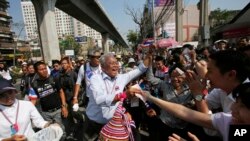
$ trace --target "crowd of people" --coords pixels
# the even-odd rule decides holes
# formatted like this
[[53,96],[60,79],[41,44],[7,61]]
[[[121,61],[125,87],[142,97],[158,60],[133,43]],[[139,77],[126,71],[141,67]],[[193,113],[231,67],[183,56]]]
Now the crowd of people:
[[[218,40],[213,47],[204,47],[196,48],[188,43],[180,48],[164,49],[151,45],[147,51],[141,54],[126,56],[120,54],[108,53],[103,54],[99,48],[91,48],[88,52],[88,59],[79,58],[76,62],[69,57],[64,57],[60,60],[52,60],[52,67],[47,65],[43,60],[33,63],[22,63],[22,70],[23,74],[19,91],[11,84],[11,78],[4,62],[0,62],[0,102],[0,140],[6,141],[15,140],[26,140],[35,133],[54,125],[63,130],[59,140],[105,141],[109,140],[116,141],[121,140],[126,141],[141,140],[145,136],[151,141],[180,141],[184,139],[196,141],[229,140],[229,130],[231,124],[249,124],[250,83],[249,79],[250,69],[250,47],[247,38],[242,38],[236,47],[229,47],[226,40]],[[18,91],[22,96],[21,100],[16,98]]]

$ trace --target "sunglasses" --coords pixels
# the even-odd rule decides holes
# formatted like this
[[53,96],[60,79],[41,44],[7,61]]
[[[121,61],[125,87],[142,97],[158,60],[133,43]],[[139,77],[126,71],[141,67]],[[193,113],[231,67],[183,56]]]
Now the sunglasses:
[[93,58],[99,59],[101,57],[99,56],[90,56],[90,58],[92,58],[95,59]]

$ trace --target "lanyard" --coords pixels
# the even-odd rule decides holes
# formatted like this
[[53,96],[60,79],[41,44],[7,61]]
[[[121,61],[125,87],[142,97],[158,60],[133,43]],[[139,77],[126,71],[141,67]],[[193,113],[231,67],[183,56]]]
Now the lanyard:
[[[116,79],[112,87],[112,92],[111,90],[110,94],[112,94],[115,88],[116,83]],[[107,94],[109,94],[109,91],[108,89],[106,80],[104,80],[106,88]]]
[[16,102],[18,102],[17,105],[18,103],[17,107],[16,116],[15,123],[13,124],[10,120],[5,114],[2,110],[1,108],[0,111],[7,121],[12,125],[13,125],[17,124],[18,115],[19,111],[19,101]]

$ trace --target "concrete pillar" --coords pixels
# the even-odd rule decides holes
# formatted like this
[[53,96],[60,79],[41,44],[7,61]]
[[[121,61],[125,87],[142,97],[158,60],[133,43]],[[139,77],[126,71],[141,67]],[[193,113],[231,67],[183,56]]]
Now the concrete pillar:
[[45,62],[52,61],[50,60],[57,59],[61,59],[60,51],[59,47],[59,43],[56,29],[55,12],[55,6],[56,0],[32,0],[36,13],[37,22],[40,38],[40,39],[42,50],[43,57]]
[[200,28],[199,29],[199,44],[203,46],[201,46],[199,47],[207,46],[209,45],[210,33],[209,19],[208,16],[208,0],[200,0],[199,5],[200,3],[199,7],[200,13],[199,21],[200,19],[199,24]]
[[176,41],[180,42],[178,43],[183,43],[183,0],[176,0],[176,6],[175,4],[176,11],[175,9],[176,14],[175,12],[176,18]]
[[109,46],[107,41],[108,39],[108,35],[109,37],[108,33],[104,33],[100,34],[102,35],[102,45],[103,53],[108,53],[109,51]]

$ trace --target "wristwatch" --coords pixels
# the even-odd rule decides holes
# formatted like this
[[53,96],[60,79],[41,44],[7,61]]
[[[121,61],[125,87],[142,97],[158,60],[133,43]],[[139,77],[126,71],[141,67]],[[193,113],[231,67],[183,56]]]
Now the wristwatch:
[[201,101],[203,100],[204,96],[201,94],[199,94],[194,97],[195,100],[200,102]]

